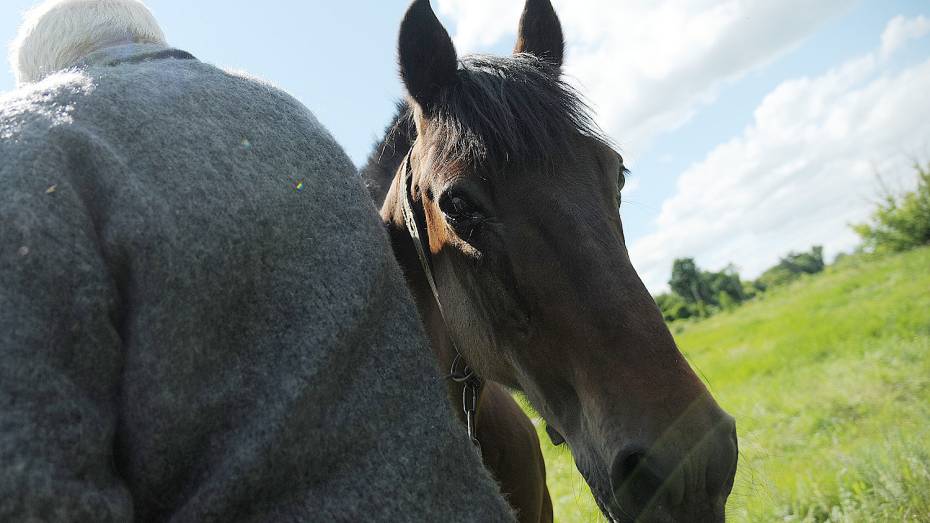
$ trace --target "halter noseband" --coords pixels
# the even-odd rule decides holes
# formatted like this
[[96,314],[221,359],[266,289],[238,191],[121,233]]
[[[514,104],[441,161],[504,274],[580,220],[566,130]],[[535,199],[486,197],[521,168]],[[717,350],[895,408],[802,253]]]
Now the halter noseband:
[[[409,234],[413,242],[424,273],[430,287],[443,322],[451,333],[447,319],[443,309],[439,294],[432,271],[432,261],[428,254],[428,238],[425,225],[420,223],[413,209],[413,203],[411,199],[412,189],[412,173],[409,163],[411,153],[407,153],[401,164],[404,197],[402,204],[404,220]],[[462,409],[465,415],[469,438],[480,454],[481,448],[476,436],[475,418],[477,409],[478,396],[482,381],[468,364],[458,348],[450,333],[449,339],[456,354],[453,360],[448,378],[455,382],[463,385]]]

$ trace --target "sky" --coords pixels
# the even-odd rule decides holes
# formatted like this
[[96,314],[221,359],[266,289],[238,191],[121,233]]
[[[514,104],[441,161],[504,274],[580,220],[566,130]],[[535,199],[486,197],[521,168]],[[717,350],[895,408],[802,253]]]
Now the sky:
[[[911,162],[930,158],[930,1],[913,0],[554,0],[567,40],[566,75],[584,93],[600,124],[618,146],[631,170],[621,211],[632,261],[653,293],[665,291],[673,259],[693,256],[701,267],[717,271],[732,262],[744,277],[754,277],[787,253],[823,244],[828,257],[853,248],[857,241],[848,224],[866,220],[883,187],[904,191],[912,181]],[[393,114],[394,102],[404,94],[396,71],[395,34],[408,2],[399,0],[233,2],[226,0],[146,0],[172,44],[218,66],[245,71],[288,91],[311,109],[360,165]],[[433,5],[455,40],[460,56],[472,52],[507,53],[512,47],[523,0],[433,0]],[[0,4],[0,41],[11,41],[22,11],[35,3],[25,0],[3,0]],[[8,67],[0,70],[0,92],[16,87]]]

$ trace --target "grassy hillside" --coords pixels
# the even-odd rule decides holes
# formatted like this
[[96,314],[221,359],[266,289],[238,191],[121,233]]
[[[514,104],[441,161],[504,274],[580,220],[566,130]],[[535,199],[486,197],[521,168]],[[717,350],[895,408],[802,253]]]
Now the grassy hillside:
[[[801,280],[731,312],[674,329],[682,351],[705,378],[722,406],[737,418],[741,450],[738,477],[728,508],[730,521],[930,521],[930,247],[895,256],[875,259],[847,258],[824,273]],[[601,520],[567,450],[552,447],[541,431],[557,522]]]

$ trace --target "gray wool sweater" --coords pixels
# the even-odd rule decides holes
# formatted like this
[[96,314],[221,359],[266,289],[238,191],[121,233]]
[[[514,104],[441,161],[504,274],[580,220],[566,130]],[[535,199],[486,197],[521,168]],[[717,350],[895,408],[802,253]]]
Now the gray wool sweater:
[[413,306],[369,198],[345,154],[303,105],[269,85],[206,65],[183,52],[155,46],[130,45],[96,52],[80,66],[0,97],[0,521],[498,521],[511,519],[510,511],[451,413]]

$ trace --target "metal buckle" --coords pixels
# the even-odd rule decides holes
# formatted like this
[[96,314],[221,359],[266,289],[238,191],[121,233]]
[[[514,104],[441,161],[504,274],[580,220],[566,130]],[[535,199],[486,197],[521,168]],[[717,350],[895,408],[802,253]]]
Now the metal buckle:
[[476,422],[475,418],[477,409],[478,393],[478,386],[479,384],[477,379],[473,379],[466,382],[463,388],[463,408],[466,418],[468,437],[477,450],[480,457],[482,453],[481,446],[477,438],[476,431]]
[[464,383],[473,378],[475,378],[475,374],[472,368],[467,363],[462,355],[457,352],[455,357],[451,366],[449,377],[451,380],[457,383]]

